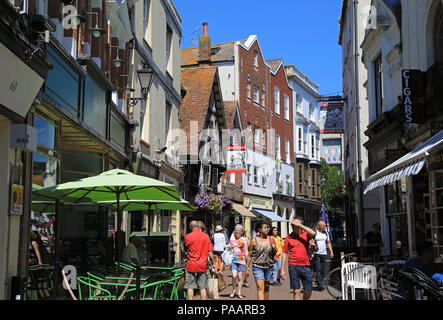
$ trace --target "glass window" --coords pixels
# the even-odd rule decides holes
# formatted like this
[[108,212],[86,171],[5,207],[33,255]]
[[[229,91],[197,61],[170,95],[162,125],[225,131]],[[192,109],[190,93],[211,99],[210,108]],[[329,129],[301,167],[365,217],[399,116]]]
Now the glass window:
[[311,104],[310,103],[309,110],[309,119],[314,122],[315,122],[315,106]]
[[285,119],[289,121],[290,121],[289,103],[289,98],[286,94],[284,97],[284,103],[285,115]]
[[85,82],[85,96],[84,119],[85,123],[99,133],[104,137],[106,137],[107,114],[106,91],[101,87],[97,83],[92,77],[88,75]]
[[296,96],[296,106],[297,112],[298,110],[301,114],[302,110],[302,99],[300,95],[298,93]]
[[275,154],[276,158],[281,159],[280,146],[280,136],[278,135],[276,135],[275,144],[276,156]]
[[265,107],[265,92],[266,91],[262,90],[261,95],[261,102],[263,107]]
[[258,52],[256,51],[254,51],[254,67],[257,68],[258,68]]
[[258,168],[254,166],[254,184],[258,184]]
[[120,147],[125,148],[126,144],[126,133],[124,121],[119,118],[120,117],[113,112],[111,114],[111,122],[110,133],[111,141],[119,145]]
[[298,137],[297,135],[298,143],[298,151],[301,152],[302,152],[302,136],[303,138],[302,128],[299,127],[298,130]]
[[[251,99],[251,87],[250,89],[251,85],[249,80],[247,82],[246,89],[247,98],[250,99]],[[248,74],[248,79],[249,79],[249,75]]]
[[53,68],[49,71],[45,83],[45,93],[47,94],[64,108],[79,118],[80,107],[79,99],[80,85],[80,76],[70,68],[66,62],[49,46],[47,48],[47,59],[53,64]]
[[383,100],[383,90],[382,59],[380,54],[375,60],[373,66],[374,64],[375,94],[375,105],[376,117],[380,116],[382,114]]
[[265,172],[266,171],[262,170],[262,177],[261,175],[262,179],[262,187],[265,188],[266,186],[266,177]]
[[56,127],[38,116],[35,116],[34,121],[34,125],[37,131],[37,142],[42,145],[49,148],[50,149],[55,149],[55,137]]
[[171,212],[166,210],[161,210],[160,215],[160,221],[159,232],[169,232],[170,230]]
[[37,153],[33,153],[33,171],[32,182],[40,186],[45,187],[53,186],[57,184],[57,172],[58,164],[56,160],[47,156],[44,156]]
[[258,94],[259,90],[258,87],[254,86],[253,89],[253,98],[255,103],[258,104],[259,104],[259,92]]
[[289,164],[290,164],[290,141],[287,139],[285,139],[285,151],[286,163]]
[[251,184],[252,183],[251,178],[251,166],[249,163],[247,166],[247,180],[248,184]]
[[147,33],[149,17],[150,3],[152,1],[148,0],[144,0],[143,21],[143,36],[145,40],[149,43],[148,39],[148,35]]
[[254,145],[257,147],[261,146],[260,145],[260,130],[259,128],[255,126],[254,129]]
[[266,136],[264,128],[262,131],[262,143],[263,151],[265,150],[266,146]]
[[275,109],[275,113],[279,115],[280,113],[280,92],[278,88],[276,87],[275,86],[274,93],[274,99]]
[[173,34],[171,29],[168,24],[166,28],[166,70],[170,73],[172,73],[170,59],[171,61],[171,54],[172,38]]

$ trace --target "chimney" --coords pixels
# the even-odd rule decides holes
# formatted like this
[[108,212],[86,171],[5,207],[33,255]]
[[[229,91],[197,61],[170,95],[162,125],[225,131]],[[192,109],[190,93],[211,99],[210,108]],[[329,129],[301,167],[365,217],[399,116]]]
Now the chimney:
[[209,65],[211,62],[211,47],[210,38],[208,35],[207,26],[207,22],[203,22],[203,34],[204,35],[199,38],[199,65]]

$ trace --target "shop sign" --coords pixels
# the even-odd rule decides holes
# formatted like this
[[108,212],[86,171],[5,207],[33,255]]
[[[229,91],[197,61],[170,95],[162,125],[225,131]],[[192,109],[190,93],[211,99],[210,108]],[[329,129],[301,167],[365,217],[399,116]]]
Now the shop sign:
[[10,214],[13,215],[20,215],[22,214],[23,206],[23,186],[21,185],[12,184],[11,189],[10,210]]
[[402,71],[403,97],[403,105],[405,117],[405,123],[414,123],[419,124],[423,122],[420,116],[420,111],[424,103],[423,73],[419,70],[414,70],[406,69]]
[[344,103],[340,102],[324,102],[320,104],[320,134],[344,134],[344,120],[343,113]]
[[155,179],[158,179],[159,175],[159,168],[153,164],[148,160],[141,158],[139,162],[139,166],[136,174],[140,175]]
[[387,149],[386,152],[386,159],[391,160],[396,160],[400,158],[406,154],[406,151],[402,149]]
[[242,190],[238,188],[234,188],[228,185],[223,185],[223,193],[226,198],[233,200],[237,202],[243,202],[244,200],[244,195]]
[[230,146],[227,150],[227,157],[228,161],[227,166],[227,173],[245,173],[247,172],[246,165],[246,147],[244,146]]
[[269,209],[272,210],[272,205],[270,200],[262,198],[247,196],[245,196],[245,199],[244,206],[248,208],[249,207],[257,207],[265,209]]

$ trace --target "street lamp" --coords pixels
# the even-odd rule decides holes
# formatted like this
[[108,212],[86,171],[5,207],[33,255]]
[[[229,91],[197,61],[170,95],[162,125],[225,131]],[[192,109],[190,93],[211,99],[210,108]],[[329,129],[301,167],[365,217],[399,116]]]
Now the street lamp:
[[77,14],[71,16],[71,20],[72,24],[74,24],[76,26],[81,25],[79,24],[84,23],[88,20],[85,17],[77,13]]
[[141,69],[137,70],[137,74],[139,79],[141,88],[142,96],[141,98],[128,98],[127,101],[127,105],[130,107],[134,107],[139,101],[148,99],[147,98],[147,96],[152,84],[155,75],[154,71],[146,62]]

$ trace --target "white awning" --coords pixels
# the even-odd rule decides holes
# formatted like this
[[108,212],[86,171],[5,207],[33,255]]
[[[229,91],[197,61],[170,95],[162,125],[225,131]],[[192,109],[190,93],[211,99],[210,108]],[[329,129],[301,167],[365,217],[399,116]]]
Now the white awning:
[[418,174],[424,165],[430,152],[443,142],[443,130],[440,131],[428,140],[418,147],[370,177],[366,181],[366,187],[364,191],[364,194],[376,188],[396,181],[408,176]]
[[233,209],[241,215],[245,217],[256,218],[256,216],[247,209],[247,208],[240,204],[234,203],[233,204]]

